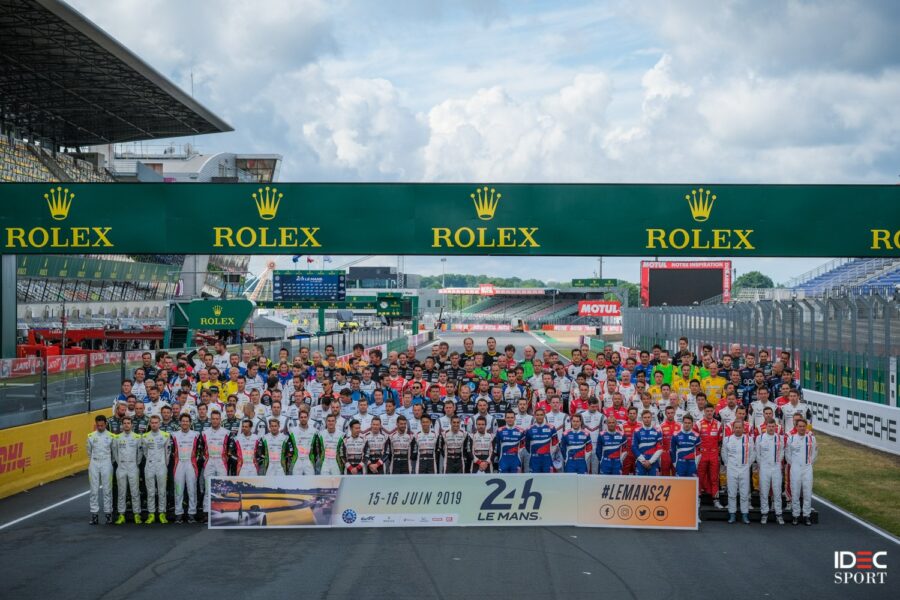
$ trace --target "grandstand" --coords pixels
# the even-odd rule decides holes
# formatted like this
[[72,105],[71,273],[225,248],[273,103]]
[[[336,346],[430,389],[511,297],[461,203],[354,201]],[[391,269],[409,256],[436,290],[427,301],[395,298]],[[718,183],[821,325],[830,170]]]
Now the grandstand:
[[[175,181],[270,182],[277,178],[282,156],[271,154],[202,153],[187,143],[183,154],[173,153],[170,138],[231,131],[231,127],[68,5],[57,0],[0,0],[0,155],[0,183],[71,182],[105,183],[118,181],[163,182]],[[182,290],[182,271],[190,271],[194,294],[219,297],[234,283],[225,273],[245,273],[250,256],[193,256],[188,269],[183,255],[145,255],[40,257],[51,265],[17,256],[15,285],[5,285],[3,303],[16,299],[18,327],[59,323],[64,315],[70,327],[93,326],[123,317],[157,325],[169,300]],[[3,321],[4,332],[16,329],[10,321]]]
[[888,285],[900,283],[900,260],[891,258],[865,258],[861,259],[839,259],[830,262],[793,280],[789,286],[806,296],[819,296],[824,295],[834,290],[844,290],[851,289],[866,292]]
[[[578,316],[578,300],[603,299],[608,293],[616,293],[613,289],[603,288],[490,288],[486,289],[478,288],[447,288],[440,290],[441,294],[464,296],[463,303],[468,299],[472,303],[449,315],[450,319],[460,322],[497,323],[509,323],[520,320],[529,325],[541,323],[586,323],[593,321],[589,318]],[[628,305],[625,298],[621,298],[624,304]],[[483,296],[485,292],[492,295]]]

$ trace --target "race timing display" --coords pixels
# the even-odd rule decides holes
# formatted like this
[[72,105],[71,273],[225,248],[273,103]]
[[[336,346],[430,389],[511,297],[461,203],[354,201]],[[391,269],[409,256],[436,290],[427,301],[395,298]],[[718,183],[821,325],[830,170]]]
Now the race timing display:
[[346,296],[346,273],[342,270],[319,270],[315,271],[273,271],[273,301],[277,302],[290,301],[315,301],[319,300],[338,301],[344,301]]

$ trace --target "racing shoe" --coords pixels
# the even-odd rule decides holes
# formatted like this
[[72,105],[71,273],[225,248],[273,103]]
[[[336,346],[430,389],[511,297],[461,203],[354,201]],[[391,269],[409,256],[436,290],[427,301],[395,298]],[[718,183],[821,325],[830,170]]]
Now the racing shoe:
[[105,516],[105,522],[107,525],[111,525],[113,521],[112,518],[112,514],[110,513],[106,513]]
[[126,520],[124,514],[119,514],[115,522],[116,525],[120,525],[124,524]]
[[804,525],[807,526],[811,526],[812,524],[811,518],[808,515],[804,520]]
[[91,515],[90,525],[95,525],[99,524],[99,514],[95,513]]
[[161,524],[165,524],[169,523],[167,518],[166,513],[159,513],[159,521]]
[[776,515],[776,520],[779,526],[780,525],[785,525],[785,522],[782,516],[783,515]]
[[146,522],[145,520],[145,524],[150,525],[156,522],[156,515],[153,513],[149,513]]
[[736,514],[734,513],[729,513],[728,524],[734,524],[736,521]]
[[767,524],[768,516],[767,514],[763,515],[762,515],[760,520],[760,524],[764,525]]
[[750,522],[749,514],[745,513],[743,513],[742,516],[742,520],[744,524],[750,524],[751,520]]
[[134,520],[135,524],[142,524],[142,519],[139,513],[134,515]]
[[720,510],[724,508],[718,498],[715,498],[713,504],[716,509],[720,509]]
[[190,524],[197,523],[197,519],[195,515],[188,515],[187,518],[186,522]]
[[799,519],[798,517],[794,517],[792,521],[792,525],[796,526],[799,525]]

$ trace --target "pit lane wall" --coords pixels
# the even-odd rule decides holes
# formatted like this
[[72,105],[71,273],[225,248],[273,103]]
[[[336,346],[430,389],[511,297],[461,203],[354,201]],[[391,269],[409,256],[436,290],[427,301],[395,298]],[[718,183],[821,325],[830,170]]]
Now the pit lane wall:
[[862,401],[806,389],[803,393],[803,400],[809,405],[813,415],[813,428],[818,431],[896,455],[900,455],[900,441],[898,441],[898,429],[900,429],[900,409],[866,401]]
[[87,469],[86,439],[89,433],[94,430],[94,417],[109,412],[101,410],[22,426],[3,429],[0,433],[0,499]]
[[214,529],[259,528],[509,526],[566,526],[696,530],[698,526],[696,504],[697,478],[597,476],[568,474],[490,474],[349,476],[339,477],[236,477],[214,478],[211,484],[213,496],[209,526]]

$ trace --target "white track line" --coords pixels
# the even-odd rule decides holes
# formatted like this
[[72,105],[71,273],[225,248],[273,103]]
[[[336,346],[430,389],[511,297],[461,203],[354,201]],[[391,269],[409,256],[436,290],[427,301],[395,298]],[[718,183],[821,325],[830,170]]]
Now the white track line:
[[546,341],[541,338],[531,331],[525,332],[532,337],[538,344],[558,353],[560,358],[567,363],[572,361],[567,357],[557,348],[551,345]]
[[881,529],[869,523],[853,514],[823,498],[813,493],[813,498],[818,502],[820,502],[835,511],[845,516],[851,520],[875,533],[896,544],[900,545],[900,539]]
[[0,525],[0,530],[2,530],[17,524],[23,521],[63,505],[74,500],[81,498],[90,493],[88,490],[56,503],[9,522],[4,524]]

